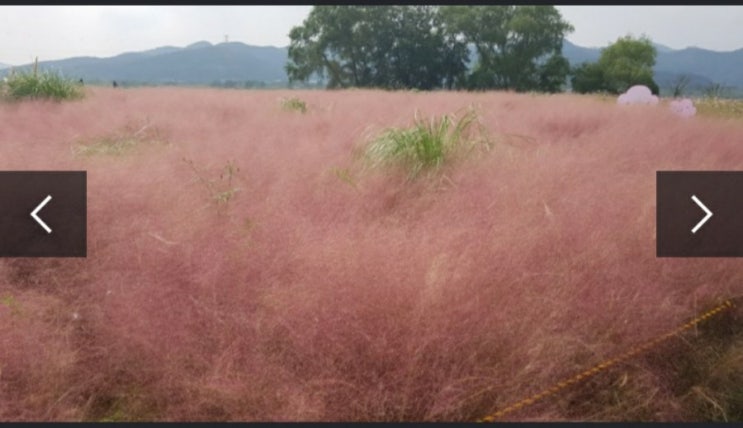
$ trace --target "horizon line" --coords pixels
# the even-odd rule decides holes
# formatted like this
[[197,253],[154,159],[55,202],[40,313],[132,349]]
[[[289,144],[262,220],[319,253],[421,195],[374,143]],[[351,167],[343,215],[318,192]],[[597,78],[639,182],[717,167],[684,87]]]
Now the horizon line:
[[[268,45],[261,45],[240,41],[225,41],[214,43],[205,40],[201,40],[182,46],[168,45],[164,45],[142,50],[130,50],[107,56],[82,55],[43,60],[38,62],[47,62],[86,58],[97,59],[109,59],[128,54],[135,54],[165,48],[173,48],[181,50],[197,44],[207,43],[210,47],[228,44],[240,44],[252,47],[261,48],[288,49],[289,45],[284,46]],[[705,48],[697,46],[688,46],[679,49],[671,48],[661,43],[653,41],[653,45],[660,46],[673,52],[683,51],[689,49],[697,49],[717,53],[731,53],[743,50],[743,47],[731,50],[717,50]],[[0,69],[15,67],[23,67],[33,64],[34,61],[26,63],[18,64],[4,63],[0,58]],[[602,49],[607,46],[584,46],[571,41],[566,36],[565,41],[577,47],[585,49]]]

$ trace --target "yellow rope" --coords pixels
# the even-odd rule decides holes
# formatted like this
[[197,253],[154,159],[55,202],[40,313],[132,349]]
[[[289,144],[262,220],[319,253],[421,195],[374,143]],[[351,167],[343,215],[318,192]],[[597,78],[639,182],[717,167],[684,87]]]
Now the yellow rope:
[[605,361],[591,368],[559,382],[550,388],[519,401],[478,420],[476,422],[492,422],[501,417],[507,414],[532,404],[537,401],[548,396],[553,395],[569,386],[574,384],[605,370],[612,366],[625,361],[667,340],[676,335],[694,327],[696,325],[705,320],[733,307],[732,300],[726,300],[720,305],[685,324],[673,330],[654,339],[641,344],[614,358]]

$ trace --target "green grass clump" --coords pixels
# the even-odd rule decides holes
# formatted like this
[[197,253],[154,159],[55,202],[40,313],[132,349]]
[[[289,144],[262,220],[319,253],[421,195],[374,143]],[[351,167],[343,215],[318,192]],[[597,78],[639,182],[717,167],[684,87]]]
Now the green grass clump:
[[44,72],[40,73],[28,72],[21,72],[9,75],[0,89],[0,93],[4,98],[15,101],[26,99],[49,99],[57,101],[80,99],[84,96],[84,92],[77,82],[63,77],[55,72]]
[[110,156],[117,157],[125,155],[134,151],[139,147],[146,146],[160,146],[168,144],[166,140],[157,128],[151,126],[149,122],[142,124],[129,123],[123,130],[95,139],[90,142],[86,142],[76,145],[73,149],[74,154],[81,157],[102,156]]
[[295,111],[303,113],[307,113],[307,107],[306,102],[296,97],[285,99],[281,99],[281,106],[283,110],[290,111]]
[[412,177],[416,176],[424,170],[432,170],[438,168],[455,155],[472,149],[479,145],[489,146],[483,129],[480,125],[477,114],[472,108],[465,113],[460,115],[453,114],[427,120],[420,118],[416,112],[414,126],[401,129],[396,128],[388,129],[372,140],[366,151],[366,156],[374,166],[386,164],[397,164],[409,170]]

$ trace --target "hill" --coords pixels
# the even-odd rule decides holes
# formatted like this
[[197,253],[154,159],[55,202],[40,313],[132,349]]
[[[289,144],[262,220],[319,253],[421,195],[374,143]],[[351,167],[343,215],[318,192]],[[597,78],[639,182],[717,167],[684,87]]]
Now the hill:
[[[53,61],[43,61],[38,64],[43,69],[55,69],[70,77],[84,79],[88,82],[109,82],[113,80],[138,84],[176,84],[193,85],[216,84],[223,85],[259,82],[285,86],[288,80],[284,68],[287,61],[288,48],[251,46],[240,42],[212,44],[203,40],[184,47],[164,46],[140,52],[129,52],[108,58],[78,57]],[[738,72],[743,68],[743,49],[729,52],[719,52],[693,47],[677,50],[656,44],[658,54],[655,69],[655,78],[662,89],[669,90],[683,75],[689,79],[688,90],[700,91],[716,83],[743,92],[743,73]],[[566,40],[563,45],[563,53],[573,66],[588,61],[595,61],[600,57],[601,48],[579,46]],[[29,69],[29,65],[17,69]],[[3,70],[0,75],[8,72]]]
[[[237,42],[214,44],[201,41],[182,48],[170,46],[166,46],[140,52],[130,52],[107,58],[87,57],[78,57],[53,61],[43,61],[38,64],[40,68],[60,71],[64,75],[89,81],[113,81],[154,84],[207,84],[216,82],[237,81],[285,82],[286,76],[283,68],[288,54],[286,48],[252,46]],[[18,69],[28,69],[29,64]]]

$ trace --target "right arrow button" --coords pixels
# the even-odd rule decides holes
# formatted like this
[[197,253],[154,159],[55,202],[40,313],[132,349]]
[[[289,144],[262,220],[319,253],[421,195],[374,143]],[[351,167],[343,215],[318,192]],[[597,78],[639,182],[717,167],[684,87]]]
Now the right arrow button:
[[743,257],[743,178],[743,171],[656,171],[656,257]]
[[695,195],[692,195],[691,198],[706,214],[704,218],[697,223],[691,231],[694,235],[699,229],[699,228],[705,224],[713,214]]

